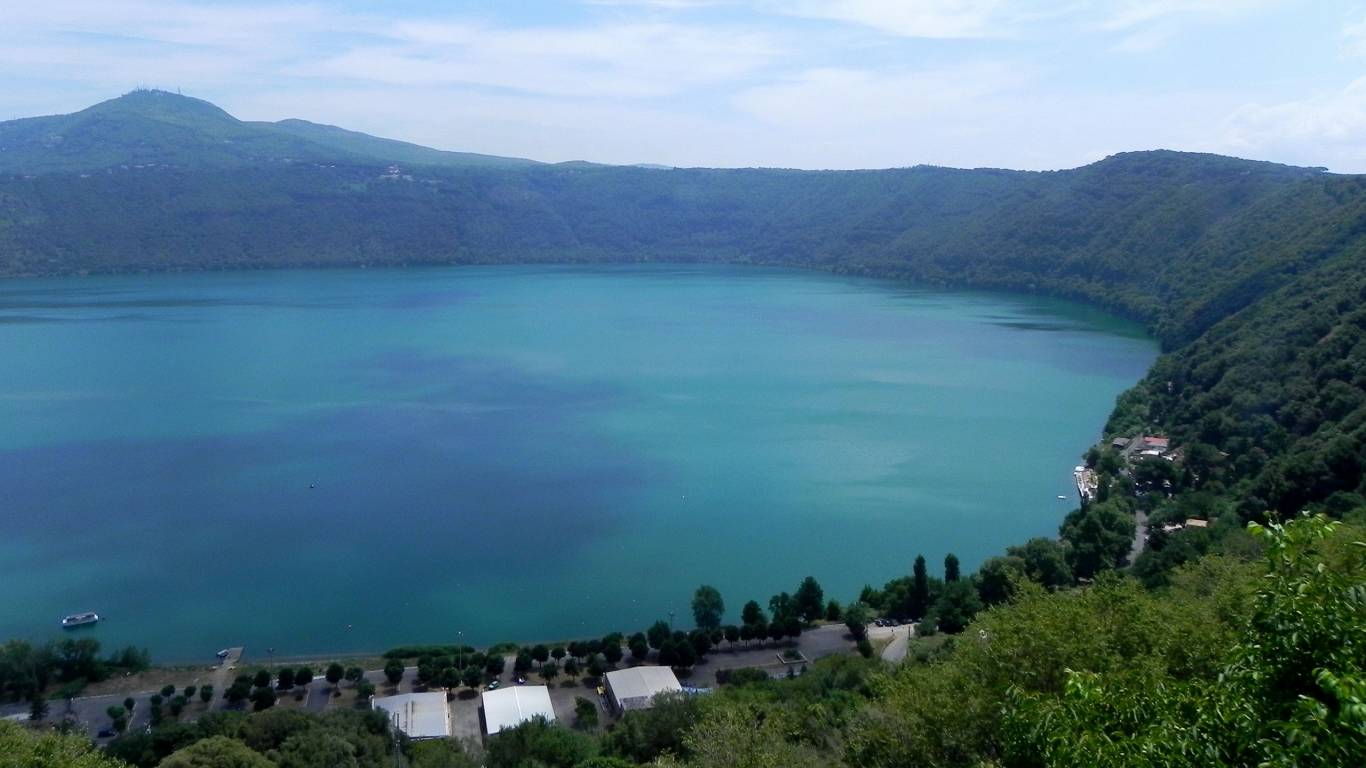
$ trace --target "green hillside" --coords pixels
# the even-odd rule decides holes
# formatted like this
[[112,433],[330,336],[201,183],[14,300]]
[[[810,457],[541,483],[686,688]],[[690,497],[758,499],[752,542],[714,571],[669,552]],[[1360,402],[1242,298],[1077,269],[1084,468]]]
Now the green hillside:
[[139,90],[71,114],[0,122],[0,174],[32,175],[58,173],[103,171],[126,166],[166,166],[183,169],[269,167],[298,162],[423,163],[444,166],[479,166],[488,167],[532,165],[532,161],[472,154],[444,152],[299,120],[264,123],[243,122],[205,101],[157,90]]
[[410,143],[376,137],[334,126],[314,123],[298,119],[288,119],[272,123],[259,123],[253,124],[296,137],[356,158],[365,158],[410,164],[449,167],[465,167],[510,168],[537,165],[535,161],[472,153],[440,151]]

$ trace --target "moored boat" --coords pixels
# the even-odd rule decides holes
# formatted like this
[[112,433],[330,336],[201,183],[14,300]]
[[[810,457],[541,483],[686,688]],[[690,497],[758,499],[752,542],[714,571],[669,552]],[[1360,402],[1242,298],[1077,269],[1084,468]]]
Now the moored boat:
[[91,612],[86,612],[66,616],[61,621],[62,628],[73,628],[97,623],[101,618],[97,613]]

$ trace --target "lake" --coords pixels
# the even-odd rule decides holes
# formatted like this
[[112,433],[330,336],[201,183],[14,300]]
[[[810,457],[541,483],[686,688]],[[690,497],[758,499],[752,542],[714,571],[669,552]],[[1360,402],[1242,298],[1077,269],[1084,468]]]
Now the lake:
[[930,290],[893,282],[762,268],[682,266],[507,267],[113,276],[0,282],[0,585],[0,638],[55,639],[62,615],[89,609],[108,616],[98,627],[69,634],[149,647],[158,661],[205,659],[224,646],[245,645],[250,656],[369,651],[403,643],[552,640],[640,629],[671,612],[686,626],[692,590],[703,582],[720,588],[733,622],[745,600],[793,589],[810,574],[841,602],[908,570],[919,552],[937,573],[946,552],[958,554],[965,570],[1031,536],[1051,536],[1076,499],[1070,470],[1097,436],[1118,394],[1141,378],[1158,348],[1138,327],[1076,304],[1024,296]]

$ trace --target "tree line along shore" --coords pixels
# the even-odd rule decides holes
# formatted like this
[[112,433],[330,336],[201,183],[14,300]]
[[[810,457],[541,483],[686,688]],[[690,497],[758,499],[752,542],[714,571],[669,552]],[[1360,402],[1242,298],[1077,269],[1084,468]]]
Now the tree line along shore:
[[[1366,618],[1359,596],[1366,583],[1366,513],[1354,513],[1347,523],[1316,515],[1247,529],[1251,551],[1206,555],[1176,568],[1164,585],[1150,588],[1123,571],[1108,570],[1089,580],[1050,586],[1011,574],[1006,596],[980,610],[940,643],[923,637],[902,662],[889,664],[870,653],[840,654],[813,662],[790,680],[733,672],[708,696],[678,696],[612,722],[559,726],[534,721],[480,742],[411,743],[382,717],[350,705],[315,714],[276,705],[316,674],[326,679],[335,697],[348,685],[359,702],[372,690],[362,670],[334,663],[320,669],[279,668],[242,672],[225,691],[169,687],[148,703],[162,711],[145,730],[121,734],[91,758],[91,765],[187,766],[446,765],[601,767],[631,765],[981,765],[1129,765],[1137,754],[1162,756],[1157,765],[1345,765],[1365,755]],[[570,643],[478,651],[464,646],[420,646],[392,649],[380,685],[392,684],[415,661],[415,684],[446,687],[472,668],[485,676],[511,652],[513,671],[552,682],[574,664],[587,682],[616,663],[681,663],[719,631],[724,643],[731,642],[720,595],[704,585],[694,596],[694,630],[673,632],[663,620],[638,633]],[[983,572],[952,578],[950,558],[943,579],[912,574],[862,596],[885,607],[939,593],[930,609],[946,613],[955,589],[968,589],[982,602]],[[790,595],[775,595],[766,612],[753,600],[740,611],[745,625],[780,625],[824,621],[833,609],[811,578]],[[0,737],[28,750],[34,740],[87,740],[60,727],[27,733],[9,724]],[[841,610],[851,638],[859,638],[873,604],[857,599]],[[201,705],[221,699],[227,707],[210,712]],[[111,726],[128,712],[107,711]],[[923,618],[917,629],[935,629]]]

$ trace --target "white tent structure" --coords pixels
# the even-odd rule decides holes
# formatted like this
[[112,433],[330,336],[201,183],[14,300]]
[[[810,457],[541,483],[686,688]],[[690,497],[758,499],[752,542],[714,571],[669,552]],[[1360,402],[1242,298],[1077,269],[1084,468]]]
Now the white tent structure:
[[445,738],[451,736],[451,719],[445,691],[405,694],[371,699],[372,709],[383,710],[388,714],[393,725],[414,740]]
[[484,691],[482,695],[486,732],[491,736],[505,729],[511,728],[539,716],[552,723],[556,720],[547,686],[510,686],[505,688]]
[[619,712],[640,709],[647,709],[653,706],[655,696],[664,693],[681,691],[682,688],[671,668],[663,666],[639,666],[626,669],[611,671],[606,674],[607,689],[614,707]]

